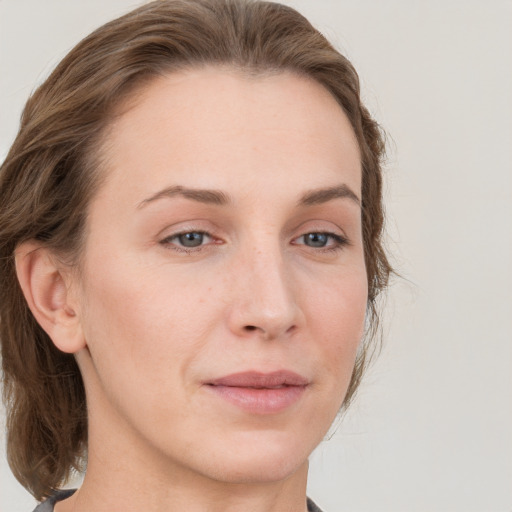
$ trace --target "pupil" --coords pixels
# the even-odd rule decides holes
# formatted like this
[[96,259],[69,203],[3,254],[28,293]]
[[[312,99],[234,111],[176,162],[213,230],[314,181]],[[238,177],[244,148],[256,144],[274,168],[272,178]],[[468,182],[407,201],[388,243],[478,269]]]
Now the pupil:
[[310,233],[306,235],[305,236],[305,241],[306,245],[313,247],[324,247],[327,243],[328,237],[326,234],[318,233]]
[[179,238],[180,244],[181,244],[186,247],[196,247],[201,245],[203,241],[203,233],[192,232],[180,235]]

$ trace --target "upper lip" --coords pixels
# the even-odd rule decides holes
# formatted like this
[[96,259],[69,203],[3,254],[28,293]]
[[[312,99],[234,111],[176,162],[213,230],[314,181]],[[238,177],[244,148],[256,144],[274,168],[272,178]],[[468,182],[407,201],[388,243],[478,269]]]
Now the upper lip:
[[255,388],[276,388],[286,386],[306,386],[310,382],[306,378],[294,372],[286,370],[281,370],[273,372],[267,373],[255,371],[251,371],[236,373],[225,376],[206,382],[206,384],[216,386],[242,387]]

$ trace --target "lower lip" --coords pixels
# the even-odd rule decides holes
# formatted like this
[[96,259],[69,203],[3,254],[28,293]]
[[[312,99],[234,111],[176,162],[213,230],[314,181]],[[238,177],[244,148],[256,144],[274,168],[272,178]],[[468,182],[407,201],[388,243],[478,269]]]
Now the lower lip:
[[287,409],[297,402],[301,397],[305,390],[306,386],[287,386],[280,388],[260,388],[240,387],[216,385],[207,385],[208,389],[229,402],[248,412],[255,414],[275,414],[283,411]]

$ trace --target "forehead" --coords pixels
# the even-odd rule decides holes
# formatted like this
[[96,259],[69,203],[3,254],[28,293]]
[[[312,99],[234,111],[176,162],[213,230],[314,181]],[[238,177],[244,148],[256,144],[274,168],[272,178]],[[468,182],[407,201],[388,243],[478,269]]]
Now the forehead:
[[316,179],[318,186],[329,185],[336,175],[355,190],[360,190],[361,166],[357,141],[346,115],[331,94],[314,80],[288,72],[255,76],[224,68],[207,67],[176,72],[153,80],[138,91],[111,124],[104,147],[107,164],[107,182],[126,182],[129,175],[142,194],[152,192],[176,179],[185,185],[220,188],[241,184],[251,187],[251,181],[261,178],[273,181],[277,187],[295,179]]

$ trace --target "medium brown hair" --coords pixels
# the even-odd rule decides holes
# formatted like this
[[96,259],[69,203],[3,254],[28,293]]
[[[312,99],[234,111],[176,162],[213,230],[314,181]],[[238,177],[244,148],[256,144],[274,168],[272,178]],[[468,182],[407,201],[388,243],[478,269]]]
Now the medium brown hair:
[[[14,251],[21,242],[34,239],[75,265],[82,244],[88,204],[99,185],[101,163],[98,158],[100,144],[115,108],[137,88],[152,78],[178,69],[208,65],[226,65],[250,74],[288,71],[314,79],[330,91],[346,113],[358,140],[362,162],[362,220],[365,258],[368,281],[368,330],[377,323],[375,303],[378,294],[386,286],[391,269],[381,242],[384,218],[381,193],[383,141],[379,128],[361,103],[358,77],[352,65],[301,15],[289,7],[269,2],[234,0],[164,0],[150,3],[98,29],[78,44],[27,101],[18,135],[0,170],[0,337],[2,352],[4,400],[7,407],[8,459],[15,476],[38,499],[48,496],[68,478],[71,470],[80,468],[86,454],[87,424],[85,392],[80,372],[73,356],[59,351],[33,317],[22,294],[15,272]],[[373,337],[366,335],[344,403],[349,403],[361,379]]]

